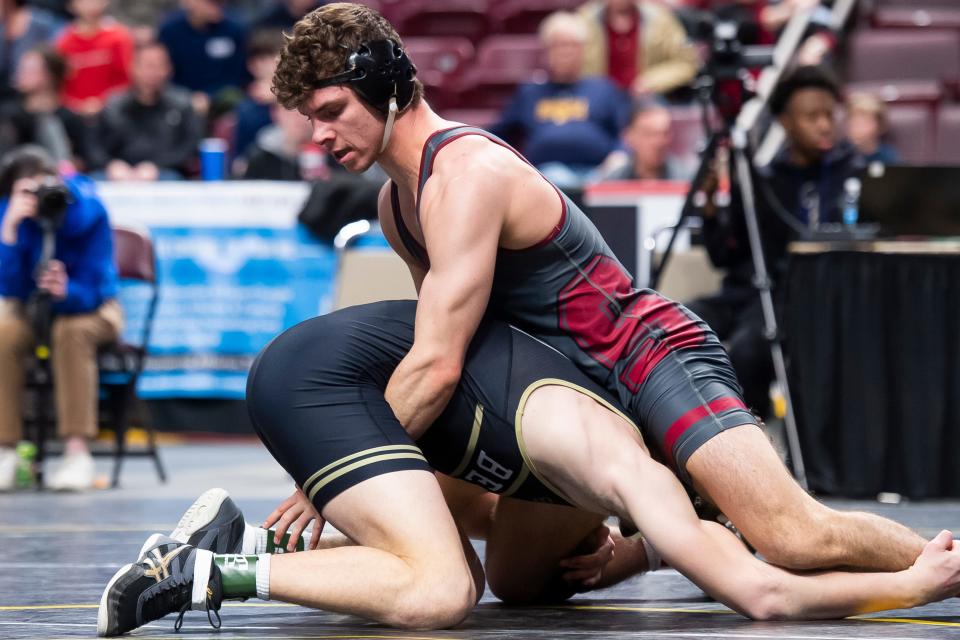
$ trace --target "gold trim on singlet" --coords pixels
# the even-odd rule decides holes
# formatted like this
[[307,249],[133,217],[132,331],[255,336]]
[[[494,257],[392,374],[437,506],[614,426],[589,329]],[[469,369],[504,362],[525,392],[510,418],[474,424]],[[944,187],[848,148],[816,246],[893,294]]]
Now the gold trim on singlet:
[[[559,386],[574,390],[589,397],[607,409],[613,412],[625,420],[640,434],[640,430],[633,420],[605,399],[587,388],[559,378],[546,378],[535,381],[526,387],[520,398],[515,416],[515,431],[519,450],[524,461],[525,469],[531,473],[545,486],[557,495],[572,503],[567,496],[548,481],[537,469],[527,452],[524,442],[522,430],[522,418],[526,403],[533,392],[544,386]],[[525,479],[525,473],[520,474]]]
[[469,464],[473,456],[478,440],[482,424],[484,409],[479,402],[476,406],[473,424],[466,451],[461,461],[454,471],[450,475],[453,477],[459,477],[465,470]]
[[[396,444],[398,445],[384,445],[351,454],[332,462],[311,475],[304,483],[302,489],[309,492],[309,496],[311,500],[320,487],[354,469],[379,460],[401,458],[418,458],[426,461],[420,449],[413,445]],[[310,487],[311,483],[323,477],[333,469],[355,459],[384,451],[393,451],[394,453],[388,456],[379,456],[360,461],[331,474],[316,487]]]

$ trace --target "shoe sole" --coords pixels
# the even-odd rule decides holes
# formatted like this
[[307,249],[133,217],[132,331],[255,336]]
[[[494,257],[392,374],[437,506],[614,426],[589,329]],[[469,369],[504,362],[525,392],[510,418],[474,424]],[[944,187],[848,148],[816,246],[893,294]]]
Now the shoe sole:
[[220,510],[222,504],[229,498],[229,494],[226,490],[219,488],[214,488],[206,491],[188,508],[169,537],[186,544],[193,534],[209,525],[216,517]]
[[97,635],[100,637],[106,637],[109,623],[108,598],[111,590],[117,580],[134,566],[132,563],[123,566],[114,574],[108,583],[102,594],[98,611],[97,620]]

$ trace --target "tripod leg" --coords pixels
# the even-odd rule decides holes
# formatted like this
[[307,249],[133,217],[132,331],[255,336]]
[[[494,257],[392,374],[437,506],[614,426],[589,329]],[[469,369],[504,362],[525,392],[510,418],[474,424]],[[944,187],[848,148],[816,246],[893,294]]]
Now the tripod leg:
[[736,131],[733,137],[737,177],[739,182],[754,268],[756,286],[760,295],[764,321],[765,333],[770,341],[771,351],[777,379],[783,392],[786,405],[785,426],[791,463],[795,478],[804,490],[808,490],[808,485],[802,455],[782,349],[771,292],[771,286],[763,251],[754,196],[752,175],[746,149],[747,141],[744,132]]

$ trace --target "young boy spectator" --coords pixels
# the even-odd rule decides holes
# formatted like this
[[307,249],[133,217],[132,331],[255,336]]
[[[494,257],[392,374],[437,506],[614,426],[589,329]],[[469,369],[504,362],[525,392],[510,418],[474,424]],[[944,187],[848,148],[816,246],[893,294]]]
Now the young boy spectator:
[[165,47],[158,42],[139,45],[135,52],[132,70],[132,82],[129,90],[111,98],[99,117],[97,141],[97,166],[104,169],[104,177],[110,180],[136,180],[180,179],[189,161],[195,157],[199,141],[204,131],[203,120],[192,110],[189,93],[169,85],[171,66]]
[[40,45],[24,53],[19,60],[14,79],[15,98],[7,101],[0,111],[0,153],[15,146],[30,143],[40,145],[48,151],[63,171],[70,173],[78,169],[83,170],[89,164],[90,142],[90,132],[82,118],[62,105],[60,95],[66,71],[65,61],[57,52],[47,45]]
[[70,0],[68,6],[75,19],[63,32],[57,40],[56,48],[67,61],[68,73],[63,89],[64,104],[70,109],[87,116],[95,115],[102,109],[108,96],[128,86],[133,53],[133,39],[129,30],[105,14],[110,0]]
[[274,124],[262,129],[256,137],[256,141],[250,145],[247,164],[243,174],[244,179],[267,180],[310,180],[329,177],[329,171],[323,151],[310,142],[312,131],[310,125],[297,111],[284,109],[278,105],[274,105],[272,112]]
[[248,43],[248,54],[247,67],[254,80],[247,87],[246,96],[235,108],[236,123],[233,149],[236,156],[244,156],[260,130],[271,123],[270,107],[276,102],[270,88],[274,71],[283,42],[283,34],[278,30],[259,29],[253,32]]
[[883,139],[888,129],[887,113],[884,103],[877,97],[868,93],[856,92],[849,96],[847,103],[847,134],[850,140],[868,164],[876,162],[886,165],[900,163],[900,158],[895,148]]

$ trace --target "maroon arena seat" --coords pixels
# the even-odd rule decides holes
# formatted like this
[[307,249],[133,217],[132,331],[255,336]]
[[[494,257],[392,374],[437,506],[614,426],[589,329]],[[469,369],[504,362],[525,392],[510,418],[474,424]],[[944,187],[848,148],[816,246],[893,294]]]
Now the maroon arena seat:
[[853,81],[926,80],[953,82],[960,80],[960,32],[953,30],[935,29],[878,29],[855,32],[851,39],[847,79]]
[[499,25],[499,31],[505,33],[536,33],[542,20],[555,11],[564,10],[575,10],[582,4],[582,0],[502,0],[491,4],[491,13]]
[[952,165],[960,165],[960,105],[956,104],[942,106],[938,113],[936,129],[936,137],[934,159],[937,164]]
[[459,122],[480,128],[487,129],[497,121],[499,114],[498,109],[447,109],[440,114],[445,118],[452,121]]
[[874,0],[878,8],[895,7],[926,8],[955,8],[957,5],[957,0]]
[[890,28],[909,28],[913,27],[934,28],[960,28],[960,6],[949,7],[933,7],[901,6],[881,7],[874,12],[873,22],[877,27]]
[[889,133],[890,141],[899,152],[904,162],[910,164],[930,164],[935,161],[933,140],[934,136],[933,127],[933,115],[929,107],[917,105],[889,105],[888,112],[890,129]]
[[491,29],[491,19],[487,11],[487,2],[482,0],[446,0],[439,2],[424,0],[406,0],[393,11],[392,19],[402,39],[412,36],[452,36],[465,37],[476,43],[484,38]]
[[906,103],[934,105],[942,100],[945,93],[943,83],[933,80],[891,80],[889,81],[849,82],[843,87],[848,93],[859,92],[875,95],[881,98],[884,102],[906,104]]
[[458,106],[457,82],[465,67],[474,56],[474,47],[469,39],[461,37],[409,37],[404,40],[404,45],[409,56],[417,68],[417,74],[425,87],[427,99],[435,109],[443,109]]
[[542,45],[537,37],[532,35],[496,35],[488,38],[479,45],[474,65],[462,78],[460,85],[460,107],[474,109],[501,108],[515,91],[517,85],[527,82],[545,79]]

